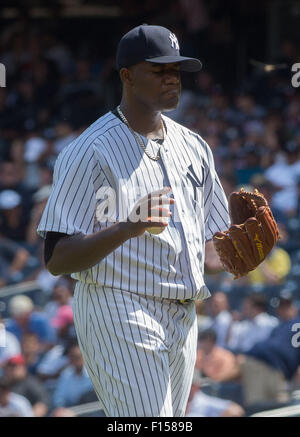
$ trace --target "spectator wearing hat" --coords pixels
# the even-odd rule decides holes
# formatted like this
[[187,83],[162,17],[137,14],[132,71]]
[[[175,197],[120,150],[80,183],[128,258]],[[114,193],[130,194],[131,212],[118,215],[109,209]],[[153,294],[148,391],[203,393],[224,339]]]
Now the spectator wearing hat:
[[34,415],[30,402],[23,396],[12,392],[11,383],[2,377],[0,380],[0,417],[33,417]]
[[7,320],[6,329],[11,332],[22,342],[23,335],[27,332],[32,332],[36,333],[42,346],[43,351],[45,351],[52,347],[56,340],[55,331],[50,324],[46,315],[41,312],[34,311],[34,305],[32,301],[28,296],[22,295],[17,295],[12,298],[9,303],[9,311],[11,318]]
[[28,374],[24,357],[21,355],[17,355],[10,358],[5,364],[3,369],[4,371],[3,375],[5,379],[10,385],[13,392],[23,396],[30,402],[35,417],[42,417],[46,415],[49,407],[50,400],[46,390],[41,382],[37,378],[32,375]]
[[62,372],[58,380],[56,388],[53,394],[53,407],[57,408],[60,407],[69,407],[77,404],[82,396],[86,393],[93,391],[93,385],[84,366],[82,355],[80,349],[76,340],[68,345],[68,354],[69,364]]
[[29,221],[28,217],[22,205],[22,199],[20,194],[13,190],[5,190],[0,193],[0,233],[7,238],[22,243],[24,243],[26,239],[26,234],[27,228]]

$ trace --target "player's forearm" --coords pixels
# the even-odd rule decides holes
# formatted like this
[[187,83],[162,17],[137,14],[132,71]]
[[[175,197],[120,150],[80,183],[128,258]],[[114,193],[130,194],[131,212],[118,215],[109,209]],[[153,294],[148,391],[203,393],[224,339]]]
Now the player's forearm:
[[109,227],[96,233],[89,235],[80,234],[61,238],[56,245],[52,255],[47,265],[47,269],[54,275],[68,274],[85,270],[90,268],[98,263],[128,239],[132,237],[130,230],[130,225],[127,223],[117,223]]

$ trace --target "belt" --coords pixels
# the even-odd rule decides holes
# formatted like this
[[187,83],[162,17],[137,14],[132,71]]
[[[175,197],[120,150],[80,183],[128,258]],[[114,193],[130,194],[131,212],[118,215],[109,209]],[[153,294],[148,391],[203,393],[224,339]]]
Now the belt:
[[188,304],[193,301],[195,300],[192,299],[182,299],[177,301],[180,303],[183,304]]

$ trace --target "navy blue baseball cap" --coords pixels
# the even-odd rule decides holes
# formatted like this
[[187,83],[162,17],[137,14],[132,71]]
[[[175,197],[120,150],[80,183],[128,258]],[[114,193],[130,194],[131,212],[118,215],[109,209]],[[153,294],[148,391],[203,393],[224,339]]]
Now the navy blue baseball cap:
[[124,67],[129,67],[143,61],[147,61],[160,64],[173,63],[181,62],[180,69],[184,71],[191,72],[199,71],[202,67],[200,60],[193,58],[181,56],[180,53],[178,41],[175,35],[171,31],[164,27],[160,26],[143,24],[131,30],[122,37],[118,45],[116,61],[117,69],[119,70]]

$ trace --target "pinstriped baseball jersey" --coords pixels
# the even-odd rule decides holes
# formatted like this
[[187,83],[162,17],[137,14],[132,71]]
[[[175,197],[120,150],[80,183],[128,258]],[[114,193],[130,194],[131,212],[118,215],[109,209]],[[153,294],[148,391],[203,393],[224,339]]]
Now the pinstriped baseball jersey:
[[176,203],[171,206],[172,216],[166,229],[159,236],[145,232],[142,236],[128,240],[95,266],[84,271],[72,274],[73,278],[83,283],[119,289],[134,293],[172,299],[204,299],[210,295],[203,278],[205,241],[211,239],[214,233],[228,228],[229,220],[226,197],[214,168],[212,152],[204,140],[198,135],[163,115],[166,132],[165,140],[162,145],[141,136],[145,146],[151,155],[156,155],[159,147],[161,156],[160,161],[153,161],[148,158],[127,126],[114,113],[110,112],[101,117],[60,153],[56,162],[53,179],[53,188],[38,228],[38,233],[44,238],[48,230],[72,235],[77,233],[90,234],[109,226],[114,222],[126,219],[138,199],[151,192],[166,186],[170,186]]

